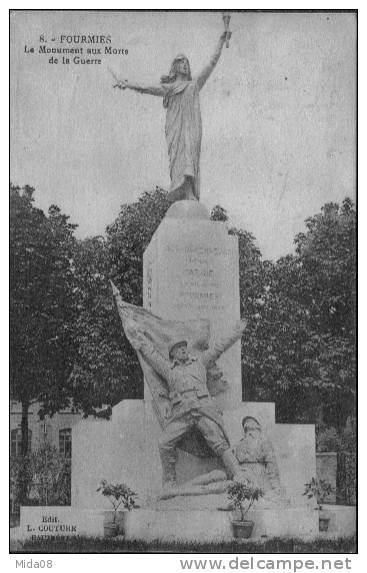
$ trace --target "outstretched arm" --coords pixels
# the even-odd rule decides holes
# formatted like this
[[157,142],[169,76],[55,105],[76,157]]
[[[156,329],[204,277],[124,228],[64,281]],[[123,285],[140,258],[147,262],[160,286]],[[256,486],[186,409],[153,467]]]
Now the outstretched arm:
[[244,319],[237,323],[231,332],[224,337],[217,341],[206,351],[201,354],[200,359],[203,364],[206,367],[217,360],[221,354],[233,345],[236,341],[240,339],[247,325],[247,321]]
[[224,32],[220,37],[219,41],[213,54],[208,65],[204,67],[200,74],[197,76],[196,80],[199,90],[203,87],[216,65],[220,57],[224,43],[225,43],[226,39],[229,39],[231,34],[230,32]]
[[123,90],[126,89],[130,89],[142,93],[157,96],[163,97],[165,94],[163,87],[159,86],[151,86],[133,83],[126,80],[118,80],[116,84],[112,87],[117,87]]

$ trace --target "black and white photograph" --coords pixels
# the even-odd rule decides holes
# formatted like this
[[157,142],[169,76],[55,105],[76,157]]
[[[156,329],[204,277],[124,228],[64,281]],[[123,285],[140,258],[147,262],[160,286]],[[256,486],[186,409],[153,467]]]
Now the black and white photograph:
[[[257,554],[350,554],[357,553],[357,382],[356,378],[357,266],[356,206],[357,200],[357,10],[124,10],[10,9],[10,185],[9,214],[10,314],[9,504],[10,554],[105,553],[238,554],[256,570]],[[204,569],[186,557],[176,569]],[[231,554],[217,568],[231,568]]]

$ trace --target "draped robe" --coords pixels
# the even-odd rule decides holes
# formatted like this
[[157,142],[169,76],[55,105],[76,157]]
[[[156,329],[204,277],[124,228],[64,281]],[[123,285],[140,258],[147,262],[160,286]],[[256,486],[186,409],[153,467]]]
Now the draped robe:
[[180,199],[180,189],[183,185],[186,178],[191,178],[195,198],[199,201],[200,193],[200,160],[202,129],[199,95],[199,86],[196,80],[190,81],[177,81],[171,84],[163,84],[164,96],[163,105],[167,109],[165,131],[169,155],[171,183],[170,192],[172,198]]

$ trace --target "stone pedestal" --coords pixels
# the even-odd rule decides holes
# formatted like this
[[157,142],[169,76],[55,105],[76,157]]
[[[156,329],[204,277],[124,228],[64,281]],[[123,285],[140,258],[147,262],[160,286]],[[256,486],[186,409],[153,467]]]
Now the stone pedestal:
[[[195,510],[187,511],[183,510],[161,511],[141,510],[130,513],[127,520],[126,539],[133,539],[169,541],[206,542],[228,542],[233,541],[233,535],[231,523],[232,517],[231,512],[210,510]],[[256,510],[249,512],[247,517],[255,523],[253,532],[250,541],[258,540],[263,537],[283,537],[314,538],[318,531],[318,515],[316,511],[305,508],[292,508],[293,509]]]
[[[126,539],[133,540],[154,541],[220,542],[233,541],[231,522],[233,516],[228,512],[204,509],[157,511],[146,509],[140,509],[126,513],[124,520]],[[328,531],[319,533],[318,526],[319,514],[317,510],[306,508],[297,508],[265,510],[256,510],[249,512],[248,518],[254,521],[254,528],[250,543],[265,537],[295,537],[309,540],[331,538],[351,537],[356,534],[356,508],[351,506],[326,505],[330,519]],[[11,539],[26,540],[43,540],[81,536],[103,536],[104,511],[57,506],[37,507],[21,507],[20,527],[11,529]]]
[[[224,222],[211,221],[204,206],[194,201],[184,201],[173,203],[154,235],[144,254],[143,265],[143,283],[144,307],[162,318],[174,320],[206,319],[210,321],[211,341],[224,335],[240,318],[238,237],[228,235],[227,227]],[[216,362],[223,372],[228,385],[225,391],[215,396],[218,406],[225,412],[229,412],[242,401],[241,360],[240,341],[233,346]],[[181,451],[177,467],[178,483],[221,466],[219,462],[214,456],[205,460]],[[149,389],[146,384],[144,397],[147,402],[151,399]]]

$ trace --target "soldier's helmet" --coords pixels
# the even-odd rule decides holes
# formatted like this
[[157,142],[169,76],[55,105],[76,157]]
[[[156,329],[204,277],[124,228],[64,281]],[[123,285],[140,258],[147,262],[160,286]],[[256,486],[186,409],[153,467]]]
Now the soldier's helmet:
[[174,352],[178,347],[183,346],[187,347],[188,345],[187,341],[182,339],[180,340],[176,340],[171,343],[168,347],[168,353],[170,360],[173,360],[174,358]]
[[242,426],[244,430],[246,428],[244,427],[252,426],[252,428],[261,431],[261,425],[257,419],[252,416],[245,416],[242,420]]

